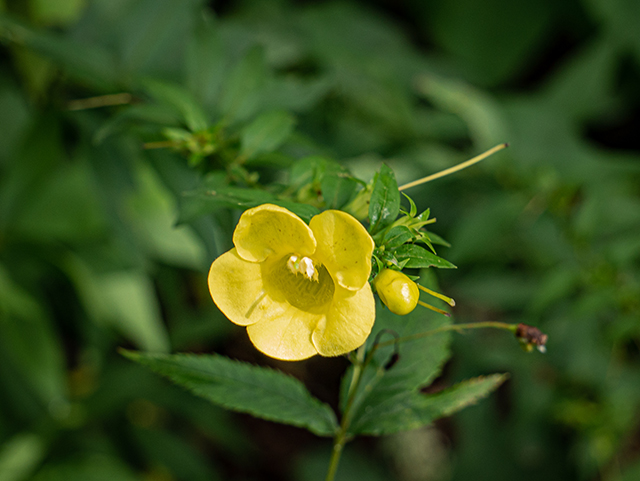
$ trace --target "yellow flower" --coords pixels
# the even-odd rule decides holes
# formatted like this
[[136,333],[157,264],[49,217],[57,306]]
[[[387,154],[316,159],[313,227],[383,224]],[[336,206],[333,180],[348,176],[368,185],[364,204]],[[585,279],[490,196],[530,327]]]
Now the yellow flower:
[[324,356],[337,356],[356,349],[364,343],[370,332],[375,319],[375,301],[368,281],[374,242],[364,228],[355,218],[341,211],[329,210],[313,217],[308,225],[287,209],[271,204],[265,204],[246,211],[241,217],[233,235],[234,248],[219,257],[212,263],[208,280],[211,296],[221,311],[235,324],[246,326],[249,337],[257,349],[274,358],[285,360],[301,360],[317,354]]

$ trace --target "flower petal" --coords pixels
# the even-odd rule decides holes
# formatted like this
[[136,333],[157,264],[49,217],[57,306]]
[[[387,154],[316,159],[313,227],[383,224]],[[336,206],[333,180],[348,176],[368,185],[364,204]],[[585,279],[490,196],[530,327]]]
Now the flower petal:
[[322,319],[312,336],[313,342],[319,354],[326,357],[342,355],[360,347],[366,340],[370,333],[375,320],[375,303],[369,283],[365,283],[362,289],[355,292],[337,288],[333,302],[326,318]]
[[271,204],[264,204],[248,210],[243,213],[233,234],[233,241],[239,256],[248,261],[261,262],[271,255],[282,255],[290,253],[306,256],[312,255],[316,248],[316,242],[310,228],[298,217],[287,209]]
[[209,290],[214,301],[218,307],[230,320],[236,324],[244,326],[252,324],[262,319],[266,304],[267,298],[263,281],[261,267],[259,263],[248,262],[240,257],[234,248],[215,259],[210,269],[208,279]]
[[350,215],[340,211],[328,210],[311,218],[310,227],[318,243],[317,249],[314,258],[321,262],[328,270],[341,287],[351,290],[357,290],[361,288],[367,283],[371,270],[371,258],[375,245],[373,240],[361,223]]
[[319,321],[323,316],[302,311],[286,303],[278,304],[279,310],[270,311],[270,319],[264,319],[247,327],[247,331],[250,339],[256,348],[265,354],[276,359],[293,361],[306,359],[318,353],[312,341],[312,334]]

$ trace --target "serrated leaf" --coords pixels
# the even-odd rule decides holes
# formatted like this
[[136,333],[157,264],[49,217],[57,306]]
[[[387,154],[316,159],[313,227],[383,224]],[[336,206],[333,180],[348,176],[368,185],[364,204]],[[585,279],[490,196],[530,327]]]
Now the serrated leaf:
[[373,188],[369,208],[370,233],[374,234],[391,223],[397,218],[400,208],[400,194],[394,172],[387,166],[383,164],[380,170],[375,176],[373,182]]
[[241,140],[241,148],[240,152],[246,159],[250,159],[261,153],[270,152],[277,149],[289,136],[293,130],[295,121],[292,115],[286,112],[280,111],[272,111],[260,115],[242,130],[240,134]]
[[369,407],[357,420],[351,427],[352,434],[378,435],[384,435],[418,428],[442,417],[448,416],[466,407],[476,403],[498,387],[508,378],[508,374],[495,374],[484,377],[479,377],[463,381],[450,388],[435,394],[425,395],[415,391],[411,392],[405,392],[389,398],[373,407]]
[[408,260],[405,266],[409,268],[426,268],[430,267],[445,268],[456,268],[455,265],[443,259],[422,247],[414,244],[400,246],[395,252],[396,258],[400,261],[404,259]]
[[163,375],[180,385],[214,403],[236,411],[245,412],[264,419],[305,428],[320,436],[332,436],[338,427],[335,415],[328,405],[311,396],[302,383],[296,379],[276,370],[229,359],[219,355],[197,355],[183,354],[169,355],[147,354],[130,351],[122,351],[123,355],[132,360],[138,362]]

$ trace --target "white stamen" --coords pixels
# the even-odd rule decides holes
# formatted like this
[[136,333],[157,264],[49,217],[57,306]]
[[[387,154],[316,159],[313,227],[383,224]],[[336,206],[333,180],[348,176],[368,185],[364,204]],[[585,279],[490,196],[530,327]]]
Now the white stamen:
[[291,255],[287,262],[287,265],[290,271],[295,274],[301,273],[307,278],[311,280],[318,281],[318,274],[311,258],[305,257],[300,258],[295,255]]

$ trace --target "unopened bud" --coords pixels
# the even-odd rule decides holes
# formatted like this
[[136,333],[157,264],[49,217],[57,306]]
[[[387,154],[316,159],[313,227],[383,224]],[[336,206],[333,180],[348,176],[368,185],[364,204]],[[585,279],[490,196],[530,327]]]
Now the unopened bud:
[[402,272],[390,269],[383,269],[374,279],[373,284],[381,300],[387,307],[392,312],[399,315],[405,315],[413,311],[418,304],[419,296],[419,291],[417,285]]

